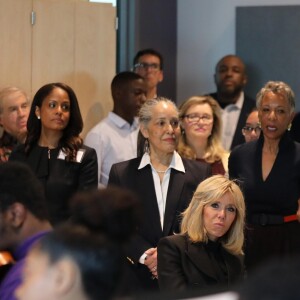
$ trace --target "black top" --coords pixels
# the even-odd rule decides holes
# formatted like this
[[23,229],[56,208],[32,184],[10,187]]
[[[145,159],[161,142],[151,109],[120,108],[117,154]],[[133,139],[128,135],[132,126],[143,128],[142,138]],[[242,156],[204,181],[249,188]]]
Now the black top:
[[95,150],[86,146],[82,146],[82,149],[78,150],[83,154],[81,160],[79,158],[77,162],[70,162],[65,160],[60,149],[55,149],[49,150],[48,148],[35,145],[31,150],[28,155],[25,154],[24,149],[24,145],[19,145],[12,153],[9,160],[14,160],[24,162],[29,165],[42,183],[44,187],[50,215],[50,221],[55,225],[60,222],[65,220],[69,217],[68,208],[68,201],[73,194],[79,190],[84,190],[90,188],[97,188],[98,180],[98,169],[97,158]]
[[264,141],[263,133],[258,140],[241,145],[232,151],[229,160],[229,174],[230,178],[236,178],[240,180],[246,203],[246,208],[248,219],[250,215],[262,213],[279,215],[284,216],[296,213],[298,206],[298,200],[300,197],[300,144],[292,140],[287,132],[282,138],[279,145],[279,151],[269,176],[264,181],[262,177],[262,149]]
[[161,290],[178,291],[183,291],[189,289],[208,290],[217,292],[219,290],[226,290],[239,280],[243,280],[243,265],[241,256],[230,254],[220,243],[209,241],[207,244],[202,242],[193,243],[189,239],[187,235],[175,235],[167,237],[161,239],[158,245],[158,274],[159,286]]

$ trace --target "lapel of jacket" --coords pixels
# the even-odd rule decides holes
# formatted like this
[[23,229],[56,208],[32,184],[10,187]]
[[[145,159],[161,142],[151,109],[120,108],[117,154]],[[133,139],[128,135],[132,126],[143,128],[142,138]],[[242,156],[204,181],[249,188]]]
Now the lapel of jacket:
[[135,183],[139,190],[139,195],[143,195],[141,199],[144,211],[150,216],[150,220],[146,220],[151,222],[153,227],[153,231],[162,233],[162,229],[160,225],[160,218],[155,189],[153,178],[150,165],[147,165],[142,169],[138,171],[138,175]]
[[187,244],[187,248],[186,253],[189,258],[191,261],[201,272],[214,279],[217,280],[216,274],[215,274],[213,270],[214,270],[212,263],[211,265],[211,260],[206,251],[203,245],[203,243],[193,243],[186,237]]
[[171,230],[172,226],[175,222],[174,219],[179,217],[177,214],[177,208],[179,204],[181,196],[185,181],[185,174],[176,170],[172,169],[171,170],[170,178],[166,202],[165,212],[164,219],[163,236],[172,234]]

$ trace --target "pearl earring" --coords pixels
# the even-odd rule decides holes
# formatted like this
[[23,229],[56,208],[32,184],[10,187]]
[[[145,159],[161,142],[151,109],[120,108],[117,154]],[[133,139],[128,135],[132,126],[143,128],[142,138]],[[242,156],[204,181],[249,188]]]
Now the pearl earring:
[[36,118],[40,120],[40,116],[36,116],[38,117]]

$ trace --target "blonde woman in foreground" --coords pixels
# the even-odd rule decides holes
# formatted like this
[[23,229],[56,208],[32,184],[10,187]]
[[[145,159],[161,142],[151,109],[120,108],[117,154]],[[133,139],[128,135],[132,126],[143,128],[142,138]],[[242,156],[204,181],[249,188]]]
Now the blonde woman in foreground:
[[245,207],[243,195],[238,185],[234,182],[221,175],[215,175],[203,181],[197,188],[190,204],[183,214],[180,234],[166,237],[160,240],[158,247],[158,277],[160,290],[168,291],[184,291],[188,289],[197,289],[200,291],[210,290],[212,292],[231,288],[232,284],[242,279],[243,277],[242,249],[244,240],[244,225]]

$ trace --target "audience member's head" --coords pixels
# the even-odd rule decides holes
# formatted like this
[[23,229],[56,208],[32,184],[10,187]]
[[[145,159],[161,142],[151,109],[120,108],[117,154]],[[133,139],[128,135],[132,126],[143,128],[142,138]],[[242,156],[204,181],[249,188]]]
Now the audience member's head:
[[3,127],[4,131],[8,133],[20,142],[24,142],[26,136],[27,130],[27,121],[29,113],[30,105],[29,99],[24,91],[16,87],[8,87],[0,90],[0,125]]
[[140,75],[145,79],[147,87],[147,99],[157,98],[157,86],[163,79],[163,70],[164,64],[162,55],[157,51],[153,49],[144,49],[136,53],[134,58],[133,65],[134,72],[138,73]]
[[[221,158],[224,151],[221,142],[221,129],[222,123],[220,107],[216,100],[209,96],[193,96],[182,103],[179,109],[180,111],[179,116],[181,120],[182,134],[179,142],[178,151],[182,156],[190,159],[203,158],[208,162],[213,162]],[[199,143],[203,146],[199,149]],[[200,153],[198,150],[202,151],[202,156]]]
[[9,162],[0,165],[0,209],[1,229],[0,250],[14,250],[27,238],[36,232],[40,231],[43,226],[51,228],[47,220],[48,216],[46,206],[43,187],[32,171],[24,164],[17,162]]
[[214,78],[218,93],[220,98],[220,102],[231,104],[232,103],[236,103],[247,82],[246,68],[244,62],[238,56],[234,55],[226,55],[216,65]]
[[144,152],[148,152],[153,159],[157,154],[156,158],[169,155],[173,156],[173,152],[177,147],[180,134],[179,119],[179,112],[174,102],[167,98],[159,97],[159,98],[146,101],[139,111],[140,131],[145,139],[144,148]]
[[[187,209],[184,211],[181,226],[181,233],[188,235],[192,242],[207,242],[208,240],[219,240],[228,251],[236,255],[241,254],[244,240],[244,228],[245,208],[244,197],[238,185],[234,182],[221,175],[214,175],[203,181],[199,184]],[[225,221],[220,221],[218,217],[218,213],[226,214],[226,218],[222,215]],[[218,230],[214,224],[217,222],[223,223]]]
[[[293,91],[289,85],[284,82],[280,81],[268,81],[264,86],[258,93],[256,97],[256,104],[258,111],[258,115],[261,127],[262,134],[264,135],[264,139],[271,139],[273,143],[280,140],[286,132],[288,130],[290,130],[294,116],[295,106],[295,95]],[[270,124],[270,118],[272,123],[274,118],[277,120],[276,125]]]
[[111,299],[118,285],[122,272],[124,258],[122,254],[123,245],[133,233],[138,223],[139,215],[139,207],[137,199],[131,192],[118,188],[110,187],[105,189],[91,191],[78,194],[73,198],[71,207],[73,218],[70,223],[64,224],[42,238],[30,252],[26,260],[23,283],[16,293],[19,300],[31,300],[40,299],[42,293],[44,299],[52,299],[61,300],[65,299],[88,300]]
[[258,116],[258,110],[255,108],[248,116],[246,120],[246,123],[242,130],[242,132],[245,138],[245,142],[249,142],[255,140],[256,140],[259,138],[261,130],[260,124]]
[[113,78],[111,85],[111,91],[114,103],[113,112],[121,117],[131,124],[135,116],[137,116],[139,110],[142,105],[146,100],[146,89],[144,79],[139,75],[133,72],[124,71],[118,74]]
[[267,263],[256,269],[256,271],[250,274],[245,282],[237,289],[240,295],[239,299],[242,300],[296,300],[300,299],[300,291],[299,287],[300,277],[300,257],[295,257],[292,259],[286,260],[279,259],[268,261]]
[[[83,128],[83,122],[76,94],[71,87],[63,83],[57,82],[59,83],[52,83],[42,86],[36,93],[33,100],[28,120],[28,135],[25,143],[26,147],[26,152],[29,152],[32,146],[38,142],[42,135],[50,131],[59,137],[59,144],[58,146],[63,148],[68,160],[74,160],[74,150],[78,150],[82,144],[82,140],[79,136]],[[58,106],[59,108],[58,113],[56,113]]]

